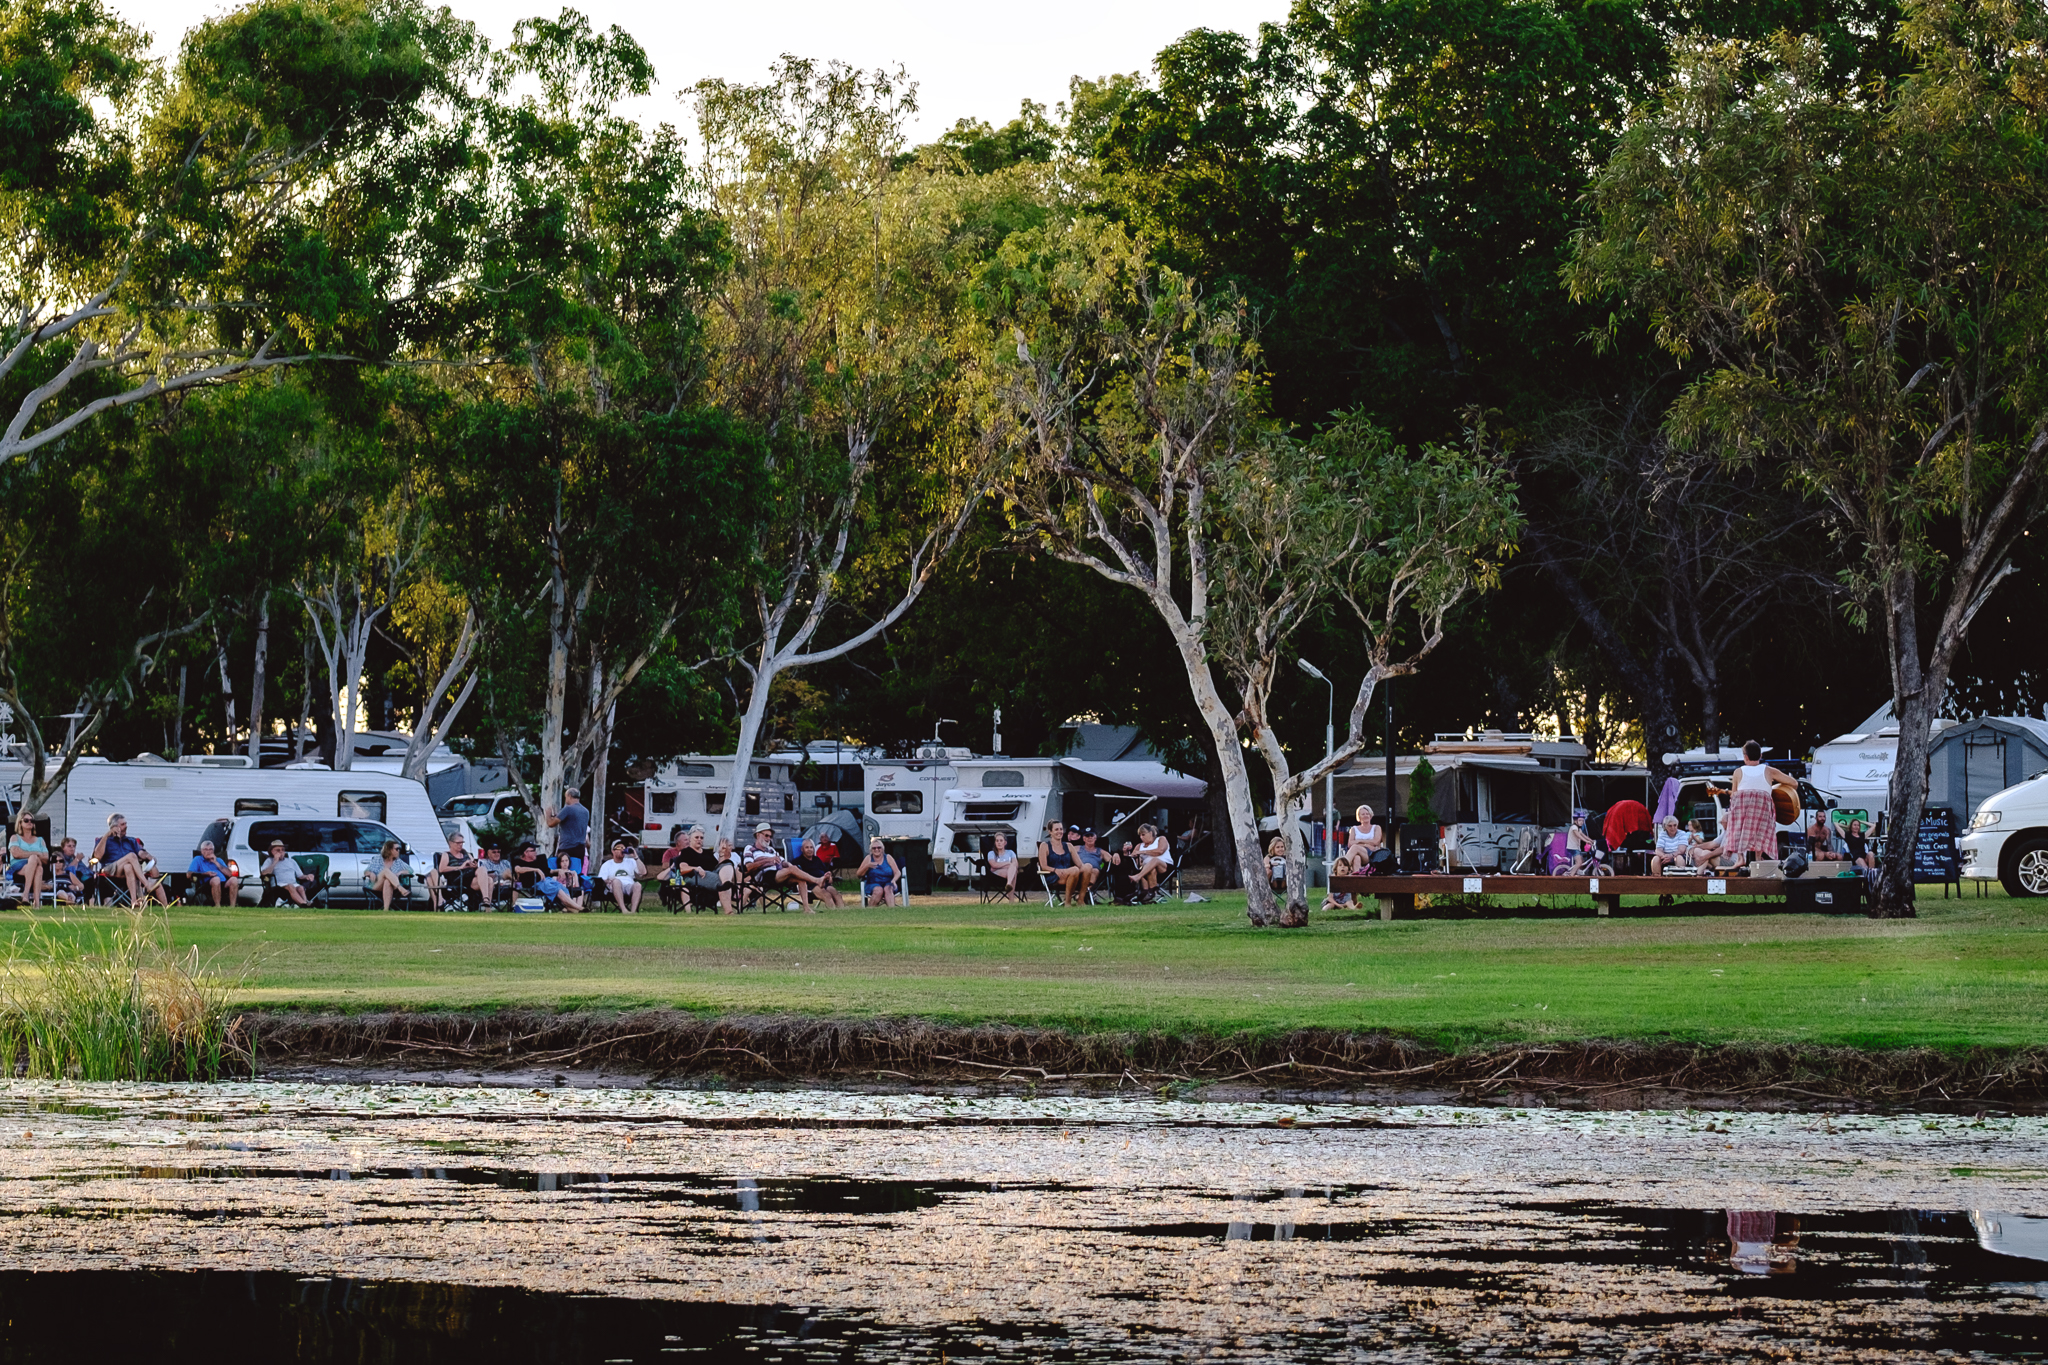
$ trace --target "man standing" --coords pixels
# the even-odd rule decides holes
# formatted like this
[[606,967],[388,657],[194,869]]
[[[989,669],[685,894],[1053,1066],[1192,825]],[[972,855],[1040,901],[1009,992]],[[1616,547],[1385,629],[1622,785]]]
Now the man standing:
[[588,835],[590,820],[590,810],[581,804],[579,790],[572,787],[564,790],[564,803],[560,811],[548,810],[545,814],[547,825],[558,830],[557,857],[561,859],[577,858],[578,864],[573,868],[566,861],[558,864],[562,869],[581,872],[587,869]]

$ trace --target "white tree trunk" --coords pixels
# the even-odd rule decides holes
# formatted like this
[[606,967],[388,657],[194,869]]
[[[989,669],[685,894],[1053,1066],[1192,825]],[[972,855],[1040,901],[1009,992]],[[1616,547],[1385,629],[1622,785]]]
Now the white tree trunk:
[[543,710],[540,729],[541,773],[537,797],[541,808],[532,811],[535,837],[547,854],[556,852],[559,832],[547,824],[546,812],[560,810],[567,779],[564,747],[570,648],[567,593],[567,584],[557,579],[551,605],[549,648]]
[[264,719],[265,695],[268,658],[270,609],[269,592],[259,594],[255,645],[254,649],[249,723],[250,727],[249,754],[253,765],[260,767]]
[[764,720],[772,684],[782,667],[781,659],[764,651],[754,671],[746,708],[742,713],[719,831],[721,837],[730,838],[738,845],[737,824],[743,809],[745,785]]

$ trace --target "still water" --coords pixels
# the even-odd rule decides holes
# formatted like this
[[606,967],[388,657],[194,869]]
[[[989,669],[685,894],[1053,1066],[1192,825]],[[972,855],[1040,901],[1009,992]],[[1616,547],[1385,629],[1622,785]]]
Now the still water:
[[279,1085],[109,1086],[0,1084],[0,1360],[414,1361],[1507,1360],[2037,1359],[2048,1350],[2048,1119],[2003,1117],[1609,1113],[1247,1104],[1108,1098]]

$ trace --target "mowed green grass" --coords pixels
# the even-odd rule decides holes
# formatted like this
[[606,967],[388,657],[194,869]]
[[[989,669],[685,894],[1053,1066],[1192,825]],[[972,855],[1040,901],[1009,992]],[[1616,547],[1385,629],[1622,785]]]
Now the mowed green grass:
[[1057,909],[921,901],[906,909],[848,909],[815,916],[565,916],[179,909],[169,913],[175,939],[245,974],[237,997],[248,1006],[318,1009],[666,1006],[701,1012],[793,1012],[1126,1029],[1278,1032],[1297,1027],[1397,1030],[1448,1046],[1484,1040],[1672,1037],[1698,1041],[1761,1040],[1881,1047],[2039,1044],[2048,1038],[2048,902],[1923,898],[1916,921],[1776,915],[1619,919],[1379,920],[1368,912],[1319,913],[1306,931],[1252,930],[1243,919],[1241,894],[1194,905]]

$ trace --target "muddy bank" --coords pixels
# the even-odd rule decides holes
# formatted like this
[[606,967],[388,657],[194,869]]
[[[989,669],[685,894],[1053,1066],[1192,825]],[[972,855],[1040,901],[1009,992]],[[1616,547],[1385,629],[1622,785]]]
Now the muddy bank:
[[961,1026],[914,1019],[854,1019],[780,1015],[702,1017],[678,1011],[564,1012],[509,1010],[489,1013],[249,1013],[239,1022],[263,1072],[458,1072],[468,1079],[525,1079],[536,1073],[607,1077],[607,1083],[674,1083],[715,1076],[746,1083],[824,1081],[837,1083],[1122,1088],[1406,1097],[1657,1107],[1677,1103],[1776,1108],[1843,1105],[2031,1109],[2048,1103],[2048,1048],[1878,1051],[1796,1045],[1602,1041],[1497,1044],[1450,1052],[1392,1034],[1304,1030],[1271,1036],[1077,1031],[992,1025]]

